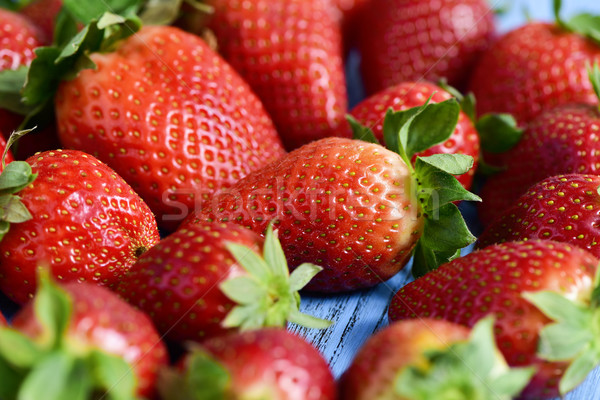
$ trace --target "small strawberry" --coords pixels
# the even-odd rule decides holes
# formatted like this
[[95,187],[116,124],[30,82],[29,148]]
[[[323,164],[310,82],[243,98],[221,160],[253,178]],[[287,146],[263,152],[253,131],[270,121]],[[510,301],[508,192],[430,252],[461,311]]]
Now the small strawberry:
[[600,95],[600,68],[596,64],[589,72],[589,78],[598,96],[594,105],[578,104],[565,104],[543,112],[533,119],[524,131],[520,142],[502,157],[506,165],[505,170],[488,179],[481,192],[484,201],[479,210],[480,218],[486,226],[507,210],[532,185],[545,178],[560,174],[600,174],[600,147],[598,143],[598,127],[600,123],[600,113],[598,102]]
[[[490,313],[496,315],[495,334],[499,348],[510,366],[535,366],[538,371],[521,396],[526,399],[548,398],[566,393],[582,381],[590,370],[600,362],[600,352],[586,349],[597,349],[595,342],[597,336],[587,329],[598,329],[596,299],[592,295],[599,260],[588,252],[564,243],[533,240],[525,242],[509,242],[485,248],[441,266],[436,270],[402,288],[393,298],[389,310],[389,316],[392,321],[411,318],[429,318],[442,319],[467,326],[473,326],[479,320]],[[590,313],[575,322],[586,325],[585,330],[580,324],[574,327],[580,333],[562,337],[563,345],[554,347],[555,351],[566,351],[558,355],[549,353],[540,343],[545,341],[545,329],[557,315],[563,311],[572,313],[577,319],[583,313]],[[524,292],[536,292],[531,299],[540,294],[545,297],[549,290],[563,300],[557,300],[558,308],[549,308],[545,301],[535,301],[535,305],[523,297]],[[589,362],[583,367],[579,355]],[[591,362],[587,355],[595,357]],[[578,351],[567,353],[574,348]]]
[[461,88],[465,87],[471,71],[482,52],[489,46],[494,36],[494,24],[493,13],[486,0],[377,0],[363,10],[356,24],[358,48],[362,57],[362,73],[367,93],[373,93],[402,82],[423,80],[436,81],[445,77],[451,85]]
[[477,245],[482,248],[495,243],[536,239],[545,239],[565,242],[586,249],[596,256],[600,258],[600,249],[598,245],[600,241],[600,231],[597,226],[600,198],[598,190],[600,186],[600,176],[572,174],[573,175],[561,175],[547,178],[534,185],[484,231],[480,237]]
[[[179,230],[163,240],[140,259],[121,282],[118,292],[127,300],[148,314],[161,332],[171,339],[177,341],[195,340],[199,341],[226,333],[234,328],[249,329],[267,326],[284,326],[287,320],[311,327],[327,327],[329,323],[300,313],[298,309],[300,300],[297,292],[322,268],[306,263],[289,275],[286,261],[276,236],[271,227],[267,232],[263,251],[263,240],[250,230],[234,224],[195,224]],[[264,252],[264,259],[255,253]]]
[[586,67],[600,60],[600,43],[594,29],[596,17],[586,14],[576,16],[568,22],[562,20],[559,15],[561,1],[555,0],[556,23],[531,22],[504,35],[498,40],[483,54],[472,75],[470,88],[478,99],[478,109],[479,113],[496,112],[506,112],[511,114],[522,124],[528,122],[541,112],[560,104],[573,103],[597,103],[592,86],[586,78]]
[[194,346],[181,363],[179,370],[164,370],[159,381],[159,387],[164,400],[242,399],[299,400],[336,400],[335,382],[327,363],[317,349],[300,337],[286,330],[272,328],[248,332],[230,334],[203,342],[201,346]]
[[323,0],[254,0],[241,3],[237,0],[211,0],[206,2],[215,8],[209,27],[216,33],[219,51],[250,85],[261,100],[270,114],[287,149],[291,150],[311,141],[332,135],[340,125],[345,123],[344,117],[347,111],[346,89],[342,56],[342,41],[340,28],[329,12]]
[[123,179],[107,166],[90,155],[74,150],[58,150],[38,154],[27,160],[9,163],[0,177],[3,209],[0,214],[2,238],[0,242],[0,289],[15,302],[24,303],[35,294],[36,269],[48,266],[56,278],[66,281],[87,281],[109,286],[118,283],[139,256],[158,242],[159,237],[155,219],[147,206]]
[[508,400],[521,391],[526,385],[534,372],[533,368],[510,369],[496,347],[493,334],[493,318],[487,318],[478,322],[470,332],[466,327],[445,321],[423,318],[425,319],[397,321],[371,337],[361,349],[341,379],[341,397],[345,400],[379,400],[388,399],[411,400],[450,399],[471,399]]
[[104,288],[85,283],[54,284],[43,273],[40,288],[34,299],[16,314],[10,327],[0,327],[0,365],[7,366],[0,375],[0,393],[3,399],[76,399],[89,400],[101,397],[114,400],[133,400],[141,396],[149,398],[155,394],[155,387],[159,369],[167,363],[166,349],[148,317],[122,300],[115,294]]
[[[43,48],[31,66],[23,93],[25,104],[39,108],[47,107],[55,101],[59,137],[64,146],[87,152],[106,162],[136,190],[157,216],[159,225],[172,231],[186,215],[197,197],[207,197],[216,189],[229,186],[251,171],[281,156],[284,152],[272,122],[258,99],[235,71],[207,46],[202,39],[172,27],[148,25],[132,36],[140,28],[141,20],[134,16],[125,17],[107,13],[101,16],[81,15],[78,20],[91,19],[84,30],[67,44]],[[73,2],[64,5],[72,13]],[[94,69],[77,69],[96,65]]]
[[[431,103],[436,103],[451,99],[452,95],[440,87],[428,82],[421,82],[404,82],[376,93],[353,108],[350,113],[353,118],[361,124],[370,128],[379,142],[383,143],[384,139],[383,124],[385,114],[391,107],[395,112],[421,106],[426,103],[429,97]],[[479,152],[479,138],[473,123],[465,112],[461,111],[455,129],[450,137],[445,142],[435,145],[417,155],[424,156],[443,153],[448,154],[465,154],[477,159]],[[476,163],[467,173],[456,177],[467,190],[471,185],[476,168]],[[348,127],[344,136],[350,136],[350,127]]]
[[[327,138],[306,145],[242,179],[229,190],[217,193],[190,221],[231,221],[247,227],[262,235],[269,221],[275,220],[290,268],[308,262],[323,266],[324,270],[309,283],[307,289],[325,292],[340,292],[373,286],[393,276],[406,264],[415,250],[416,259],[413,273],[418,275],[455,256],[458,250],[474,240],[453,201],[479,199],[466,191],[451,174],[463,174],[471,168],[473,161],[470,156],[440,154],[427,157],[418,157],[412,166],[413,155],[447,139],[453,131],[459,115],[459,107],[455,99],[398,112],[389,112],[384,123],[386,143],[400,154],[386,149],[378,144],[342,138]],[[363,127],[365,139],[376,142],[372,132]]]

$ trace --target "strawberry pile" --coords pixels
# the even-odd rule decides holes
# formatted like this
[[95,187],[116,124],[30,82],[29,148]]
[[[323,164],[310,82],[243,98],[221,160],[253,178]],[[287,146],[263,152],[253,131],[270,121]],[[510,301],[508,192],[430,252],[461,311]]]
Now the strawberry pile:
[[[564,21],[559,0],[554,0],[555,23],[530,22],[502,36],[496,32],[493,11],[485,0],[0,0],[0,293],[0,400],[172,400],[232,399],[249,400],[440,400],[548,399],[570,393],[600,364],[600,147],[600,18],[585,13]],[[337,322],[307,314],[305,298],[344,298],[382,286],[407,268],[414,278],[390,297],[389,308],[370,311],[388,317],[389,323],[366,340],[343,371],[334,371],[318,347],[295,329],[325,330]],[[362,56],[360,72],[368,96],[350,110],[344,63],[349,53]],[[480,219],[467,223],[462,212],[478,209]],[[478,239],[471,231],[483,227]]]

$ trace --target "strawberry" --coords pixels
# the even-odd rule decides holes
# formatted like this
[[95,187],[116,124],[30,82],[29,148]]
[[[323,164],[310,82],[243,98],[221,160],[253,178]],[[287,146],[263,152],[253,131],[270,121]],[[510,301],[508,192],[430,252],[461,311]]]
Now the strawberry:
[[[376,93],[353,108],[350,113],[355,120],[371,129],[379,142],[384,142],[383,123],[385,113],[389,108],[399,111],[423,105],[429,97],[431,103],[438,103],[449,99],[453,96],[441,88],[431,83],[422,81],[423,82],[404,82]],[[477,158],[479,154],[479,139],[473,123],[465,112],[461,111],[456,127],[449,139],[418,154],[422,156],[428,156],[441,153],[454,154],[465,154]],[[456,177],[467,190],[471,185],[476,168],[476,163],[467,173]],[[345,133],[345,137],[350,135],[350,127]]]
[[0,312],[0,326],[5,326],[7,325],[7,321],[5,316]]
[[74,150],[57,150],[38,154],[27,160],[9,163],[0,178],[4,188],[2,201],[5,205],[1,217],[2,239],[0,243],[0,289],[15,302],[24,303],[35,293],[36,270],[41,267],[48,267],[56,278],[66,281],[88,281],[111,287],[120,280],[139,256],[158,242],[159,238],[155,219],[147,206],[123,179],[107,166],[90,155]]
[[[506,164],[505,170],[489,179],[482,190],[483,204],[480,208],[480,219],[487,225],[504,212],[532,185],[543,179],[554,175],[575,173],[584,174],[600,174],[600,149],[597,130],[600,123],[600,111],[597,97],[595,105],[577,104],[565,104],[545,111],[532,120],[524,131],[520,143],[501,157]],[[600,68],[596,65],[590,72],[590,80],[600,96]]]
[[[436,270],[402,288],[393,298],[389,308],[390,321],[412,318],[428,318],[441,319],[471,327],[487,314],[495,314],[497,320],[495,325],[496,341],[508,364],[512,366],[535,366],[538,372],[520,396],[527,399],[547,398],[563,394],[575,387],[600,360],[600,356],[595,350],[589,353],[597,358],[582,368],[578,347],[565,338],[572,337],[582,346],[594,346],[595,335],[587,336],[587,328],[578,325],[573,328],[578,334],[568,331],[570,336],[562,336],[554,349],[559,354],[551,354],[545,343],[553,338],[546,329],[553,326],[552,320],[562,311],[579,316],[585,309],[586,316],[577,322],[597,330],[597,322],[593,322],[596,300],[591,297],[599,259],[584,250],[564,243],[549,241],[532,240],[525,242],[509,242],[488,247],[443,265]],[[549,292],[559,309],[549,307],[546,300],[529,302],[537,296],[547,297]],[[530,297],[524,292],[536,292]]]
[[4,93],[6,86],[14,83],[18,90],[23,83],[25,75],[22,68],[29,66],[35,56],[34,49],[42,45],[40,33],[35,25],[25,17],[15,12],[0,8],[0,62],[0,81],[3,85],[0,95],[0,131],[7,135],[16,130],[22,121],[22,117],[17,113],[21,109],[15,105],[19,103],[19,99]]
[[597,103],[591,83],[586,79],[586,67],[600,60],[600,48],[598,38],[594,39],[593,28],[593,16],[586,14],[576,16],[567,23],[560,18],[560,1],[555,0],[556,23],[531,22],[504,35],[491,46],[482,56],[473,73],[470,83],[470,88],[478,99],[478,109],[479,113],[496,112],[509,112],[522,124],[528,122],[541,112],[560,104],[573,103]]
[[[389,112],[384,123],[387,144],[399,151],[399,155],[377,144],[342,138],[326,138],[306,145],[242,179],[229,190],[215,194],[211,201],[199,206],[199,211],[188,221],[231,221],[247,227],[262,235],[269,221],[275,220],[288,262],[292,268],[306,261],[323,266],[324,270],[307,285],[307,289],[324,292],[340,292],[373,286],[393,276],[407,263],[414,249],[417,258],[413,272],[417,274],[455,256],[457,250],[474,240],[453,202],[461,199],[474,200],[479,198],[466,191],[451,174],[464,173],[472,167],[473,159],[464,155],[438,155],[417,158],[413,167],[411,160],[413,155],[447,139],[453,131],[459,114],[459,106],[455,100],[448,101],[399,112]],[[365,139],[376,141],[372,133],[363,126]],[[448,230],[456,234],[449,237]]]
[[360,30],[356,32],[358,48],[362,57],[362,73],[367,93],[373,93],[402,82],[424,80],[435,81],[445,77],[451,85],[461,88],[465,87],[472,68],[480,55],[489,45],[494,36],[494,26],[493,13],[485,0],[377,0],[362,12],[359,20]]
[[598,206],[600,202],[600,196],[598,192],[600,185],[600,177],[596,175],[570,174],[547,178],[534,185],[524,194],[519,198],[517,202],[484,230],[478,241],[478,247],[485,247],[494,243],[535,239],[546,239],[564,242],[586,249],[596,256],[600,258],[600,251],[597,244],[600,238],[600,233],[597,226]]
[[164,371],[159,382],[161,392],[164,400],[177,399],[200,400],[209,398],[220,399],[259,399],[286,400],[333,400],[337,398],[335,383],[326,361],[317,349],[300,337],[286,330],[270,328],[256,331],[231,334],[206,341],[201,346],[195,347],[187,354],[182,362],[183,371],[171,370]]
[[35,57],[34,50],[41,45],[40,34],[37,27],[29,20],[25,17],[17,13],[4,9],[0,8],[0,46],[2,49],[0,60],[0,71],[9,70],[15,70],[22,66],[28,66]]
[[287,265],[275,233],[268,231],[264,247],[264,260],[255,253],[262,250],[263,240],[251,231],[233,224],[196,224],[179,230],[163,240],[140,259],[121,282],[118,289],[122,296],[150,316],[159,330],[174,341],[201,340],[223,334],[235,328],[247,329],[265,326],[283,326],[287,320],[314,327],[326,327],[329,323],[299,313],[297,291],[322,268],[306,264],[289,277]]
[[19,12],[29,18],[39,29],[43,33],[44,43],[51,43],[54,35],[55,22],[63,4],[63,0],[35,0],[30,2],[25,6],[19,10]]
[[209,25],[216,35],[220,52],[245,79],[260,98],[271,116],[287,149],[291,150],[314,140],[329,136],[344,122],[347,105],[340,28],[328,11],[323,0],[253,0],[242,4],[237,0],[212,0],[207,2],[214,7],[214,14]]
[[[249,172],[282,155],[284,151],[273,125],[258,99],[240,77],[199,38],[172,27],[148,25],[132,36],[140,27],[142,21],[128,10],[125,17],[107,13],[98,16],[91,11],[87,14],[83,11],[77,20],[90,20],[85,29],[68,43],[40,49],[39,54],[29,70],[27,83],[22,92],[25,105],[39,109],[50,107],[55,100],[59,137],[64,146],[87,152],[106,162],[136,190],[157,216],[158,224],[168,230],[174,230],[193,205],[196,197],[208,197],[213,190],[228,186]],[[70,12],[82,10],[69,2],[64,5]],[[29,118],[33,121],[44,116],[33,113]],[[95,69],[78,69],[95,66]]]
[[99,398],[133,400],[140,396],[151,398],[155,392],[155,385],[159,369],[167,363],[166,349],[148,317],[122,300],[115,294],[104,288],[85,283],[81,284],[71,283],[58,286],[45,277],[35,298],[14,316],[11,327],[0,327],[0,364],[7,367],[0,376],[0,393],[4,399],[86,399]]
[[524,388],[535,371],[531,368],[509,370],[504,359],[495,346],[493,332],[493,318],[487,318],[478,322],[470,332],[466,327],[445,321],[423,318],[425,319],[398,321],[373,335],[360,350],[341,380],[341,397],[345,400],[376,400],[389,399],[420,400],[454,398],[459,399],[510,399]]

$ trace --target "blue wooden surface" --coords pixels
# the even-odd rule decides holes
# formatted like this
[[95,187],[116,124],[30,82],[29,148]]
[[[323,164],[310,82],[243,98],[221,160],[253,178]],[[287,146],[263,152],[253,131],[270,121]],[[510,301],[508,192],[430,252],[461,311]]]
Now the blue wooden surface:
[[[335,321],[334,325],[323,331],[310,330],[299,328],[293,328],[314,344],[329,361],[335,376],[339,377],[349,365],[358,350],[371,334],[387,324],[387,306],[391,297],[398,289],[410,281],[409,264],[404,270],[388,281],[382,283],[371,290],[345,295],[324,297],[303,295],[303,310],[314,315]],[[552,20],[552,0],[508,0],[513,4],[509,12],[499,17],[499,29],[503,32],[514,28],[526,22],[525,9],[531,18],[537,20]],[[582,399],[587,400],[600,399],[600,368],[594,371],[580,387],[565,397],[569,400]],[[585,11],[589,11],[600,14],[600,0],[563,0],[563,17]],[[351,104],[356,104],[362,94],[361,88],[352,87],[350,91]],[[498,6],[507,2],[503,0],[496,0],[489,3]],[[351,60],[350,69],[356,65],[356,60]],[[350,79],[353,79],[353,71],[349,70]]]
[[[410,281],[409,275],[410,265],[396,276],[372,289],[347,295],[331,296],[303,296],[302,310],[320,317],[332,320],[336,323],[327,330],[317,331],[292,327],[314,344],[329,361],[335,376],[340,376],[350,363],[357,351],[370,335],[387,324],[387,306],[392,295],[401,287]],[[552,19],[551,0],[492,0],[491,4],[500,5],[510,1],[513,5],[511,11],[499,18],[500,31],[506,31],[522,24],[526,21],[524,10],[526,8],[533,19],[548,20]],[[587,400],[600,399],[600,369],[598,369],[576,390],[567,396],[567,400],[583,399]],[[600,0],[564,0],[564,15],[571,15],[575,12],[588,11],[600,12]],[[359,86],[354,84],[350,91],[351,103],[355,104],[363,96]],[[0,295],[0,307],[5,313],[12,314],[16,308]],[[353,77],[352,68],[356,63],[355,59],[350,62],[350,76]]]

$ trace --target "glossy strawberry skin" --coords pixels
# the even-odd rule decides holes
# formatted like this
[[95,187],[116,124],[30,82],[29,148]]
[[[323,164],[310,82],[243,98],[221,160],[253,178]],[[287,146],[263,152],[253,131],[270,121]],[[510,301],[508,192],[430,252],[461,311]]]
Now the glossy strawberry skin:
[[470,330],[463,326],[445,321],[423,318],[425,319],[398,321],[392,324],[371,336],[355,357],[351,365],[342,376],[340,383],[340,396],[345,400],[374,400],[394,398],[394,383],[399,373],[408,366],[423,365],[425,361],[424,352],[435,350],[443,350],[452,344],[461,341],[467,340]]
[[530,23],[508,33],[497,41],[490,49],[483,54],[472,76],[470,87],[477,99],[477,109],[480,114],[491,112],[509,112],[521,123],[527,123],[542,111],[560,104],[573,103],[587,103],[596,104],[597,100],[587,74],[587,65],[593,65],[594,61],[600,61],[600,47],[574,33],[565,32],[550,23]]
[[307,285],[307,289],[323,292],[339,292],[373,286],[390,278],[406,264],[413,248],[421,233],[423,222],[415,201],[410,195],[412,179],[406,165],[400,157],[379,145],[344,138],[327,138],[308,144],[241,180],[229,190],[217,194],[190,221],[231,221],[247,227],[262,235],[271,220],[276,220],[276,227],[290,267],[294,268],[304,262],[314,263],[325,268]]
[[24,303],[35,294],[36,270],[39,266],[50,266],[53,276],[62,281],[94,282],[100,285],[113,286],[122,278],[141,253],[155,245],[159,239],[156,221],[147,206],[131,188],[115,172],[92,156],[73,150],[57,150],[36,155],[27,160],[38,177],[31,185],[21,191],[19,195],[33,218],[23,223],[12,224],[9,231],[0,243],[0,289],[15,302]]
[[494,36],[494,27],[493,14],[485,0],[377,0],[361,14],[360,23],[361,30],[357,32],[358,48],[362,56],[362,72],[367,93],[375,93],[386,88],[405,81],[418,81],[423,79],[435,82],[445,76],[450,84],[461,89],[465,87],[471,71],[480,54],[488,47]]
[[564,363],[544,362],[536,357],[539,331],[550,321],[538,309],[521,297],[521,292],[551,290],[564,295],[568,298],[589,301],[593,287],[593,282],[598,260],[588,252],[568,244],[550,241],[531,240],[526,242],[512,242],[491,246],[453,261],[402,288],[393,298],[389,310],[390,321],[412,318],[430,318],[441,319],[471,327],[480,319],[492,312],[496,317],[496,342],[510,366],[534,365],[538,367],[538,372],[522,394],[522,398],[550,398],[558,395],[558,382],[566,367]]
[[[41,36],[35,25],[25,17],[17,13],[0,8],[0,49],[2,49],[0,56],[0,71],[7,70],[15,70],[23,66],[28,66],[35,57],[34,49],[42,45]],[[0,130],[6,135],[8,135],[19,126],[22,120],[22,116],[0,108]]]
[[[68,293],[73,302],[73,312],[70,317],[66,335],[66,342],[76,343],[84,348],[97,349],[122,357],[133,369],[137,379],[137,394],[149,398],[154,395],[158,370],[168,362],[166,348],[148,317],[125,302],[107,289],[90,284],[68,283],[60,286]],[[29,302],[16,314],[12,322],[12,326],[30,337],[35,338],[42,334],[41,327],[34,313],[33,303]]]
[[580,104],[567,104],[545,111],[533,120],[524,132],[521,140],[517,146],[502,156],[506,166],[506,170],[488,179],[481,192],[482,202],[479,208],[479,216],[484,225],[488,225],[510,207],[529,187],[545,178],[560,174],[600,174],[600,145],[598,139],[598,128],[600,124],[600,113],[597,106]]
[[227,242],[234,242],[261,251],[263,240],[250,230],[234,224],[195,224],[181,229],[164,239],[156,246],[144,254],[121,281],[118,290],[122,297],[149,315],[159,330],[169,338],[175,341],[200,341],[210,337],[221,335],[229,331],[220,324],[235,304],[219,290],[219,284],[227,279],[247,273],[234,260],[225,246]]
[[90,56],[98,66],[95,70],[84,70],[73,80],[62,83],[55,98],[60,140],[66,147],[80,149],[96,156],[112,167],[137,191],[157,216],[159,225],[173,231],[193,206],[195,198],[208,197],[216,189],[229,186],[251,171],[281,156],[284,152],[272,123],[259,101],[238,75],[198,37],[172,27],[149,26],[121,43],[114,53],[94,54]]
[[18,11],[22,14],[29,18],[39,29],[43,35],[44,43],[51,43],[53,38],[56,19],[61,9],[63,4],[62,0],[34,0]]
[[[355,119],[363,125],[371,128],[377,139],[383,144],[383,123],[385,114],[390,107],[396,111],[405,110],[411,108],[421,106],[431,97],[430,103],[437,103],[453,98],[450,94],[438,86],[431,83],[422,81],[423,82],[404,82],[375,94],[358,104],[350,113]],[[422,156],[429,156],[435,154],[467,154],[477,160],[479,153],[479,137],[473,124],[465,113],[461,111],[457,125],[450,138],[443,143],[434,146],[417,155]],[[476,168],[476,163],[468,173],[456,177],[466,189],[470,188]],[[351,136],[349,125],[342,136]]]
[[598,190],[600,186],[600,177],[595,175],[587,175],[573,174],[556,176],[545,179],[533,186],[522,196],[506,212],[484,231],[479,238],[477,246],[482,248],[495,243],[536,239],[545,239],[563,242],[586,249],[596,256],[600,258],[600,249],[597,244],[600,239],[600,232],[597,225],[600,201]]
[[3,50],[0,59],[0,71],[9,69],[13,70],[17,69],[21,66],[28,66],[35,57],[34,49],[42,45],[40,38],[40,34],[35,25],[25,17],[19,14],[4,9],[0,9],[0,47]]
[[203,348],[225,367],[229,371],[232,381],[232,390],[235,394],[234,398],[244,398],[244,393],[259,391],[270,394],[266,398],[281,400],[333,400],[337,398],[335,383],[327,363],[317,349],[300,337],[284,329],[271,328],[239,333],[235,333],[209,340],[202,344]]
[[347,110],[346,89],[342,56],[342,42],[340,29],[322,0],[253,0],[243,3],[236,0],[214,0],[209,3],[215,6],[215,13],[209,26],[216,34],[221,55],[242,75],[262,101],[272,118],[287,149],[291,150],[311,141],[332,135],[343,122]]

